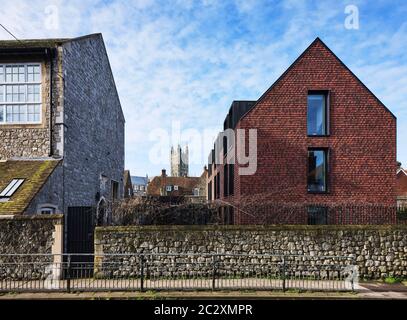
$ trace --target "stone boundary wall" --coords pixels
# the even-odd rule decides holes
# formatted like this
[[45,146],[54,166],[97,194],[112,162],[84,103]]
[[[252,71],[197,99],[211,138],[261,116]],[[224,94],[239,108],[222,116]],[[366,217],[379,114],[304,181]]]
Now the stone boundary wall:
[[63,215],[15,215],[13,216],[0,216],[0,264],[1,266],[0,279],[31,280],[58,279],[61,274],[61,267],[63,248]]
[[63,215],[16,215],[12,216],[0,216],[0,254],[62,254],[62,248]]
[[305,255],[315,257],[315,261],[321,256],[342,256],[353,258],[359,268],[360,277],[366,279],[376,279],[388,277],[407,277],[407,225],[380,226],[303,226],[283,225],[257,226],[142,226],[120,227],[97,227],[95,233],[95,254],[100,257],[105,254],[136,253],[195,253],[270,254]]

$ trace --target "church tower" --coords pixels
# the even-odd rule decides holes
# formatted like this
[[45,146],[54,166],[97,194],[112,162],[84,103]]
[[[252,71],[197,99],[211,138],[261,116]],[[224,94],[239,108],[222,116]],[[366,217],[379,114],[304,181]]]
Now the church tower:
[[171,147],[171,156],[170,160],[171,164],[171,176],[178,177],[187,177],[188,175],[188,146],[185,147],[185,151],[181,151],[183,150],[179,144],[175,150],[174,147]]

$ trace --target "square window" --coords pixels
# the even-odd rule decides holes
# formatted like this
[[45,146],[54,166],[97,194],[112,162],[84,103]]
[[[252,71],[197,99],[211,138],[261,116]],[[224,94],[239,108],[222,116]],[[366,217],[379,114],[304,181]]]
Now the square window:
[[172,187],[170,186],[166,186],[166,191],[168,191],[168,192],[172,190]]
[[311,136],[323,136],[328,134],[327,125],[327,113],[328,115],[327,108],[327,93],[308,93],[307,116],[307,134]]
[[[41,69],[40,64],[13,64],[11,65],[0,65],[0,81],[5,84],[0,85],[0,102],[1,118],[0,123],[4,124],[11,123],[31,123],[40,122],[41,118]],[[31,103],[27,106],[27,102]]]
[[177,191],[178,190],[178,186],[176,185],[174,185],[174,190]]
[[327,157],[328,149],[309,149],[308,152],[308,175],[307,179],[308,187],[308,192],[327,192]]

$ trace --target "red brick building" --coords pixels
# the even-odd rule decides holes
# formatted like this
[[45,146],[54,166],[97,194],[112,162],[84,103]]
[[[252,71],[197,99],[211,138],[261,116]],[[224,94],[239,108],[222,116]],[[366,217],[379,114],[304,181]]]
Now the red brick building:
[[[379,100],[339,59],[318,37],[257,101],[234,101],[224,124],[224,129],[244,130],[246,134],[246,151],[249,147],[248,138],[249,129],[257,129],[257,169],[253,175],[239,175],[240,164],[213,164],[218,153],[220,159],[236,156],[236,148],[229,149],[227,138],[220,134],[209,157],[208,188],[208,198],[233,204],[234,223],[259,223],[258,214],[246,214],[242,208],[247,201],[253,204],[269,203],[275,205],[302,204],[308,208],[302,217],[298,218],[292,223],[303,223],[312,214],[324,212],[324,205],[328,206],[348,203],[394,206],[396,202],[396,180],[393,173],[397,170],[396,157],[396,118]],[[395,214],[390,214],[380,221],[394,223]]]

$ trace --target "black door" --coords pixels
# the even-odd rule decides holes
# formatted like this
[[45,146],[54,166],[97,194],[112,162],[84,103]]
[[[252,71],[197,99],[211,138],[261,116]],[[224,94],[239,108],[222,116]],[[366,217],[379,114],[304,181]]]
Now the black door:
[[68,207],[66,230],[67,234],[67,253],[70,254],[70,258],[71,276],[76,278],[92,276],[93,272],[93,258],[94,248],[95,208],[91,207]]

